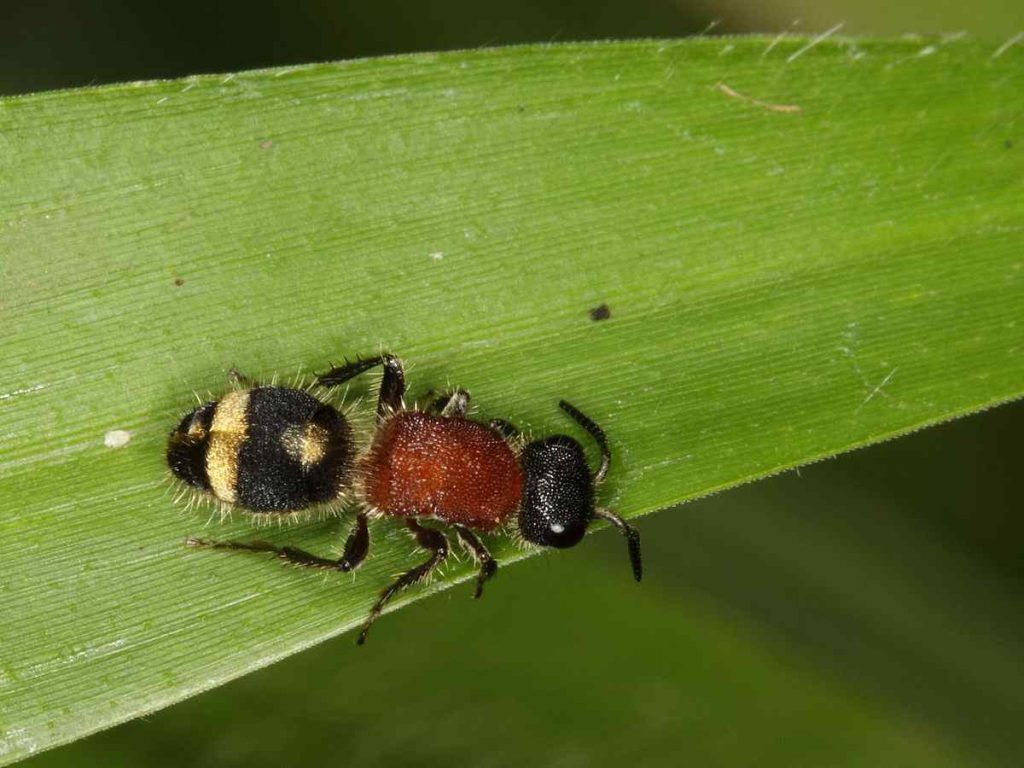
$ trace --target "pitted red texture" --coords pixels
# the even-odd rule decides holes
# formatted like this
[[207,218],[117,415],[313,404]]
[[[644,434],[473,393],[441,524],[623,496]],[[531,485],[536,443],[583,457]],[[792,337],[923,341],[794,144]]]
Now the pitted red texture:
[[362,463],[366,500],[383,514],[391,516],[426,516],[487,531],[492,529],[517,511],[524,482],[518,460],[502,436],[488,426],[464,418],[442,418],[415,411],[398,413],[379,429],[369,453]]

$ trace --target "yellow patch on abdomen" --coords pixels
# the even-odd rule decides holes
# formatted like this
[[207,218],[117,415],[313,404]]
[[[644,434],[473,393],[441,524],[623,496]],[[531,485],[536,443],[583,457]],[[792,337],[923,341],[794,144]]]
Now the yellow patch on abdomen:
[[326,429],[312,422],[306,422],[302,428],[292,427],[285,431],[282,441],[286,451],[292,458],[299,462],[305,467],[310,467],[322,461],[327,451],[329,435]]
[[227,393],[217,404],[211,426],[206,459],[206,467],[212,493],[223,502],[234,503],[237,499],[236,488],[239,450],[246,437],[247,431],[247,408],[250,396],[246,390]]

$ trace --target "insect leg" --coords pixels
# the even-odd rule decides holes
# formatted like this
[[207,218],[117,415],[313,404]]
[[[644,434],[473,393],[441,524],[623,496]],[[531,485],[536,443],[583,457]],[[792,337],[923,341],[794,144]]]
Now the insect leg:
[[384,370],[379,393],[377,414],[379,421],[390,412],[402,409],[405,387],[404,367],[398,357],[388,353],[376,357],[356,360],[334,368],[317,377],[317,384],[327,387],[335,387],[378,365],[382,365]]
[[446,537],[438,530],[421,526],[414,518],[406,518],[406,525],[413,533],[419,546],[431,552],[429,559],[418,566],[404,573],[382,592],[370,612],[357,639],[357,644],[362,645],[374,621],[378,618],[387,602],[396,594],[405,588],[425,579],[448,555],[448,543]]
[[289,546],[280,547],[264,541],[240,542],[194,538],[189,538],[185,541],[187,546],[217,549],[224,549],[272,553],[282,560],[292,564],[321,569],[341,569],[341,561],[322,558],[300,549]]
[[499,566],[487,548],[473,532],[464,526],[456,525],[454,528],[460,543],[473,557],[479,567],[474,597],[479,599],[482,595],[484,583],[495,575]]
[[369,534],[366,513],[361,513],[356,516],[356,521],[345,545],[344,552],[337,566],[344,572],[349,572],[358,568],[365,558],[369,549]]

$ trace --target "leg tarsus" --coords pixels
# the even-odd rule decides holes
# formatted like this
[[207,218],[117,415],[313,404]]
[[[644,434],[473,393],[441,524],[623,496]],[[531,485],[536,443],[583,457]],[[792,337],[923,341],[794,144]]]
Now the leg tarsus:
[[403,398],[405,390],[404,368],[400,360],[389,352],[376,357],[355,360],[336,367],[317,377],[316,384],[326,387],[335,387],[378,365],[382,365],[384,370],[379,393],[377,415],[380,422],[388,413],[399,410],[403,407]]
[[186,546],[236,550],[275,554],[278,558],[292,564],[321,569],[340,569],[340,561],[320,557],[295,547],[287,546],[280,547],[265,541],[239,542],[220,540],[211,540],[189,537],[186,541]]
[[487,548],[473,532],[464,526],[456,525],[454,528],[460,543],[473,557],[475,561],[479,566],[479,571],[477,577],[474,598],[479,599],[482,595],[484,583],[494,576],[498,569],[498,565]]
[[333,367],[325,373],[317,376],[316,383],[321,386],[328,387],[335,387],[345,383],[364,372],[383,363],[383,356],[369,358],[356,358],[353,362],[346,361],[343,365]]
[[191,537],[185,540],[187,546],[274,554],[278,558],[288,563],[311,568],[337,570],[348,572],[355,570],[365,559],[369,548],[369,536],[366,514],[359,514],[352,531],[348,537],[342,557],[336,560],[318,556],[293,546],[278,546],[266,541],[239,542],[223,540],[211,540]]
[[425,579],[448,555],[448,542],[442,531],[422,526],[413,518],[406,518],[406,525],[413,533],[420,547],[431,552],[430,558],[420,565],[405,572],[382,592],[370,612],[357,639],[358,646],[364,644],[368,633],[374,621],[378,618],[387,602],[403,589]]

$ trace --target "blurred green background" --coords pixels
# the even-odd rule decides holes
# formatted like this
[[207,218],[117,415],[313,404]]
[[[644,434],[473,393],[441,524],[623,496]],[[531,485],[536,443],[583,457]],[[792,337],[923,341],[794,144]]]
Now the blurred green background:
[[217,0],[180,0],[174,3],[138,3],[127,0],[40,0],[33,2],[10,0],[0,4],[0,93],[14,93],[131,80],[177,76],[418,51],[607,38],[680,37],[705,32],[712,34],[791,32],[813,34],[843,23],[843,34],[877,35],[969,33],[999,43],[1024,28],[1024,4],[1016,0],[980,0],[970,3],[947,0],[745,0],[588,0],[480,2],[472,0]]
[[[32,759],[30,765],[259,766],[321,763],[363,765],[618,765],[630,758],[642,765],[1019,765],[1024,754],[1024,647],[1021,466],[1024,405],[1015,404],[641,520],[649,576],[641,588],[629,581],[621,539],[606,531],[571,553],[536,558],[504,570],[483,601],[474,604],[466,585],[383,619],[368,647],[356,649],[348,635],[162,712]],[[485,4],[451,0],[430,3],[191,0],[158,7],[113,0],[85,3],[51,0],[0,9],[0,92],[7,93],[421,50],[596,38],[756,32],[820,32],[843,20],[848,34],[968,33],[999,44],[1024,28],[1024,4],[1009,1],[884,3],[622,0]]]

